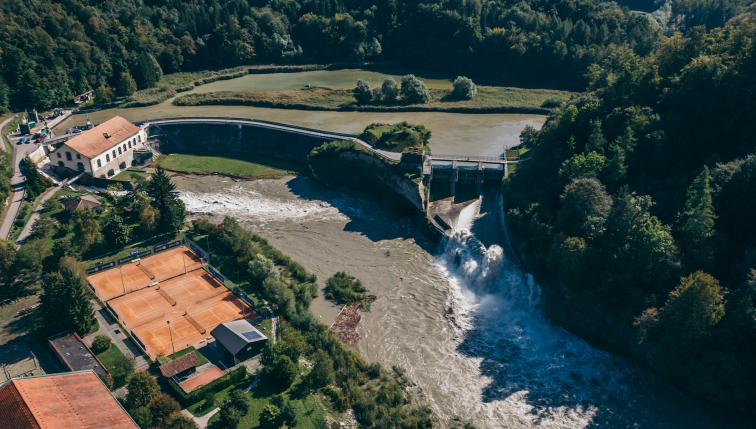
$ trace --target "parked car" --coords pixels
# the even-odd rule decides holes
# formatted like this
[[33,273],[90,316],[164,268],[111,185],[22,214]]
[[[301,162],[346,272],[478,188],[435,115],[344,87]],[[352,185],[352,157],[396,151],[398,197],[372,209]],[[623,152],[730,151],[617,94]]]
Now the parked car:
[[20,145],[25,143],[25,138],[21,138],[18,142],[17,144]]

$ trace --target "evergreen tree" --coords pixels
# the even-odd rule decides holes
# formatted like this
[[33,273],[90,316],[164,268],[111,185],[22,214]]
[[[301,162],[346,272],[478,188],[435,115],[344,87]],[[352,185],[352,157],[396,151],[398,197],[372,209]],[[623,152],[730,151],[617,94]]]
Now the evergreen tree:
[[131,238],[131,230],[123,221],[120,216],[114,215],[105,227],[104,232],[105,237],[111,245],[118,247],[123,246],[129,242]]
[[616,188],[626,177],[627,167],[625,163],[625,151],[616,141],[610,145],[609,149],[612,154],[609,158],[607,165],[603,171],[605,176],[606,183],[612,188]]
[[151,55],[145,52],[144,52],[138,57],[135,70],[134,71],[134,76],[139,89],[153,88],[159,79],[156,68]]
[[87,334],[90,328],[95,325],[96,321],[89,291],[85,285],[85,281],[77,262],[72,260],[63,260],[59,270],[48,275],[43,285],[43,293],[40,299],[47,326],[59,332],[68,329],[73,329],[82,336]]
[[710,183],[710,176],[708,167],[704,166],[703,170],[692,183],[687,192],[687,197],[683,214],[683,220],[680,229],[683,233],[683,242],[685,250],[684,261],[687,266],[696,269],[712,269],[714,260],[714,226],[716,217],[712,201],[712,191]]
[[591,123],[591,133],[589,137],[588,143],[586,145],[586,153],[591,152],[595,152],[599,154],[603,155],[607,142],[602,133],[601,128],[602,122],[599,120],[592,120]]
[[172,183],[166,172],[159,164],[152,176],[152,179],[147,186],[147,195],[152,198],[153,204],[158,210],[160,214],[159,226],[162,231],[171,232],[178,230],[182,227],[186,216],[186,211],[184,203],[180,200],[176,191],[176,185]]

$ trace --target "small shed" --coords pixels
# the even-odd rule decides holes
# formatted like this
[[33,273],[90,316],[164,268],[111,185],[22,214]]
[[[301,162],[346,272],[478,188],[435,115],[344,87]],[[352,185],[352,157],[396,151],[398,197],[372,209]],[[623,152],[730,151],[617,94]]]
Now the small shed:
[[243,319],[220,324],[211,331],[211,335],[216,339],[216,344],[226,356],[233,360],[235,365],[242,362],[258,354],[264,346],[268,338],[254,327],[249,321]]
[[66,200],[61,203],[67,211],[73,211],[80,207],[85,206],[89,206],[93,208],[100,207],[102,204],[94,197],[90,195],[86,195],[74,198]]
[[195,352],[190,352],[171,361],[160,366],[159,369],[162,375],[167,378],[175,377],[179,379],[182,379],[194,372],[196,367],[199,363],[199,360]]
[[93,370],[97,375],[106,375],[109,373],[91,350],[74,331],[67,331],[48,338],[49,345],[65,368],[71,371]]

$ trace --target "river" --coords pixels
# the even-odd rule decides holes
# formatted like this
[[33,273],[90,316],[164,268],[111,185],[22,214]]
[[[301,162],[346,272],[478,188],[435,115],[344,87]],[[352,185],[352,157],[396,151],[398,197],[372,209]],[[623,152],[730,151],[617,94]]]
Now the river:
[[[320,284],[337,271],[346,270],[361,279],[377,299],[361,321],[359,350],[368,360],[380,362],[384,367],[401,366],[424,391],[424,398],[443,422],[455,416],[472,421],[480,428],[738,428],[747,426],[735,420],[728,411],[703,403],[648,372],[592,346],[543,319],[537,308],[540,295],[538,286],[505,257],[506,239],[497,192],[491,192],[462,211],[455,234],[437,247],[417,232],[410,220],[384,209],[381,204],[354,192],[325,188],[309,178],[234,182],[224,178],[187,176],[174,178],[189,211],[212,213],[211,220],[220,221],[225,214],[237,217],[242,224],[269,239],[271,243],[318,275]],[[311,305],[314,314],[328,324],[339,310],[320,296]]]

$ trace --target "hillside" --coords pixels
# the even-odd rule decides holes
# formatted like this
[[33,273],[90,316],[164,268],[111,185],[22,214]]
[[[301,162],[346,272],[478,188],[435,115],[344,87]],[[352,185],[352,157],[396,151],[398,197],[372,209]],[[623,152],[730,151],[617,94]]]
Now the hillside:
[[448,1],[366,3],[358,0],[332,1],[273,0],[267,7],[254,7],[245,1],[154,1],[84,2],[80,0],[26,2],[11,0],[0,3],[0,112],[34,107],[46,108],[70,102],[72,96],[103,87],[112,89],[115,97],[131,95],[135,89],[152,88],[165,74],[201,70],[214,70],[258,63],[292,64],[394,60],[410,66],[489,78],[498,84],[583,90],[587,67],[604,59],[615,46],[627,46],[640,56],[650,54],[659,41],[659,31],[647,19],[611,3],[594,0],[545,0],[515,5],[499,0],[483,4]]
[[756,372],[749,362],[756,351],[756,223],[750,215],[756,208],[756,157],[753,137],[756,133],[756,111],[751,101],[756,88],[754,26],[718,28],[708,33],[701,27],[692,29],[684,39],[680,34],[665,40],[657,53],[645,59],[621,48],[590,70],[590,93],[552,112],[542,131],[526,130],[521,137],[532,157],[505,184],[506,217],[528,265],[549,289],[551,317],[586,336],[632,355],[661,372],[682,381],[693,390],[733,407],[754,408]]

